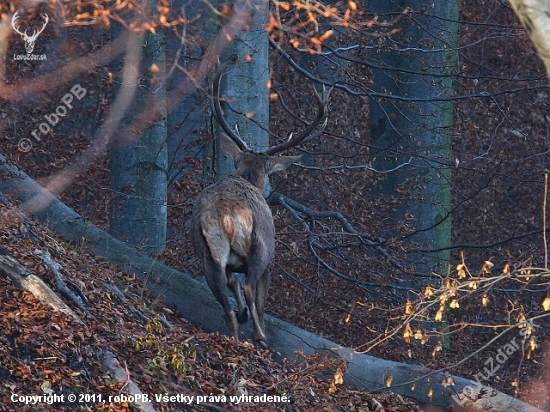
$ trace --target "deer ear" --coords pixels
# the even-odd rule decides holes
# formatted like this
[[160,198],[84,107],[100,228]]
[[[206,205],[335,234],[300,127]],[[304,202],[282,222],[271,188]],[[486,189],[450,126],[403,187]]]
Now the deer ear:
[[225,133],[221,133],[220,140],[220,145],[222,153],[234,162],[235,166],[239,162],[241,157],[243,153],[234,141],[228,137]]
[[267,171],[268,175],[272,173],[277,171],[281,171],[286,169],[294,163],[298,161],[303,156],[276,156],[278,157],[273,157],[269,159],[267,166]]

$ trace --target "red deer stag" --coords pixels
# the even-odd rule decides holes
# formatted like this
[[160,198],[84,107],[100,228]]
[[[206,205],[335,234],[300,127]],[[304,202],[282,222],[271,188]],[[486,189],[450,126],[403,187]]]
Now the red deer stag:
[[[216,119],[230,139],[226,136],[222,136],[221,145],[222,150],[234,163],[236,172],[203,190],[196,201],[191,222],[191,239],[196,253],[203,263],[203,268],[208,286],[223,308],[227,325],[238,342],[238,323],[245,323],[248,317],[245,305],[245,299],[253,321],[255,342],[265,348],[267,347],[264,322],[264,309],[270,281],[270,266],[274,258],[275,230],[271,211],[263,197],[269,175],[274,172],[285,169],[302,156],[273,156],[277,153],[297,145],[313,132],[325,116],[330,92],[323,91],[323,97],[315,92],[319,107],[317,117],[301,134],[261,153],[252,152],[240,137],[229,126],[224,118],[220,104],[219,90],[221,77],[228,63],[220,66],[215,76],[213,84],[213,105]],[[238,305],[237,314],[233,311],[228,297],[227,286],[232,290]],[[245,273],[244,298],[239,280],[233,273]]]

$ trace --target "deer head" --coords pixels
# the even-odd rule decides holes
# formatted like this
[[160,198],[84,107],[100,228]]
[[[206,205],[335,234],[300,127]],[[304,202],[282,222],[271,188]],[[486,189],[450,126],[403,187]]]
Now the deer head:
[[[213,103],[215,117],[227,135],[222,137],[220,148],[234,162],[236,171],[233,175],[224,177],[218,182],[204,189],[197,198],[191,221],[191,240],[197,255],[202,261],[205,276],[210,289],[223,308],[226,322],[233,336],[238,340],[238,323],[245,323],[248,316],[245,301],[253,321],[254,331],[254,340],[263,347],[267,347],[264,322],[264,309],[270,282],[270,266],[274,258],[275,232],[271,210],[264,198],[264,191],[270,174],[276,171],[285,169],[300,158],[300,156],[274,156],[278,153],[295,146],[312,134],[325,116],[330,92],[323,92],[323,96],[315,92],[318,103],[318,113],[315,119],[303,132],[283,143],[272,147],[261,153],[251,151],[237,133],[231,130],[224,117],[220,104],[219,90],[221,77],[227,65],[223,64],[218,70],[214,79],[213,90]],[[236,314],[229,303],[227,287],[234,293],[238,308]],[[243,288],[234,273],[245,273],[245,283]]]
[[19,26],[16,26],[16,22],[18,17],[18,11],[13,16],[11,22],[12,26],[17,33],[20,34],[25,43],[25,47],[27,54],[31,54],[33,52],[36,40],[45,28],[49,21],[49,18],[47,14],[44,14],[45,18],[44,19],[43,27],[39,30],[34,30],[32,35],[27,35],[26,33],[28,29],[23,32],[19,31]]

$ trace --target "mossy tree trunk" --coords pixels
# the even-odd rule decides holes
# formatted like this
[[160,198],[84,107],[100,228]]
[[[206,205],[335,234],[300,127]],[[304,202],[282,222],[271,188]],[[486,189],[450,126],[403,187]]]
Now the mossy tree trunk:
[[[403,31],[374,52],[373,59],[377,63],[373,71],[374,91],[380,94],[371,100],[370,109],[371,137],[375,151],[374,167],[379,171],[391,171],[373,190],[374,194],[397,194],[401,187],[409,190],[411,197],[405,197],[396,211],[393,219],[401,225],[403,235],[414,234],[408,239],[420,245],[421,250],[408,255],[417,275],[429,275],[433,272],[445,273],[450,260],[450,250],[435,251],[449,246],[451,238],[451,185],[453,106],[450,99],[454,93],[452,77],[457,63],[458,19],[458,5],[456,1],[436,2],[428,6],[419,0],[391,2],[375,0],[369,3],[369,12],[388,18],[395,17],[408,7],[412,10],[399,24]],[[425,283],[425,278],[419,276],[410,286],[417,289]]]
[[[112,216],[110,228],[111,233],[118,238],[142,249],[145,253],[154,254],[164,251],[166,244],[168,164],[167,149],[166,104],[166,91],[164,79],[165,69],[165,60],[164,37],[161,32],[154,34],[147,32],[144,37],[139,79],[143,82],[138,89],[133,107],[123,121],[123,126],[132,122],[136,114],[148,109],[145,105],[154,104],[155,109],[163,113],[163,118],[144,130],[132,130],[115,138],[111,150],[111,186],[113,191]],[[156,13],[153,1],[150,5],[152,14]]]

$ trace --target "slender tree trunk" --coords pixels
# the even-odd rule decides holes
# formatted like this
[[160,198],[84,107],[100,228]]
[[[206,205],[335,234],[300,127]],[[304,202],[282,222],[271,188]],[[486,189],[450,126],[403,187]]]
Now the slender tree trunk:
[[[164,113],[164,118],[156,122],[148,129],[134,132],[138,135],[119,136],[114,142],[111,152],[111,184],[113,191],[113,217],[111,221],[111,233],[120,239],[133,245],[141,247],[144,252],[150,254],[160,253],[165,249],[166,241],[167,211],[167,184],[168,178],[166,114],[165,83],[151,82],[152,78],[164,79],[165,70],[164,37],[161,33],[156,34],[146,33],[141,67],[144,83],[138,90],[136,102],[131,111],[135,114],[147,109],[146,104],[154,104],[156,109]],[[135,116],[127,116],[130,123]],[[156,7],[151,2],[151,8]]]
[[[238,62],[229,68],[222,85],[222,92],[226,99],[228,104],[224,105],[226,118],[230,126],[238,125],[239,132],[244,141],[248,143],[251,149],[259,151],[265,150],[269,145],[269,135],[268,131],[269,117],[269,91],[267,86],[269,79],[269,50],[268,35],[265,28],[268,17],[268,2],[261,0],[254,0],[255,11],[248,31],[241,31],[230,53],[238,55]],[[229,160],[220,155],[217,172],[219,176],[233,172],[233,167]],[[218,154],[220,145],[216,145]]]
[[[393,2],[374,0],[369,3],[369,12],[385,16],[402,12],[407,6],[414,10],[400,23],[404,31],[392,39],[394,43],[376,52],[377,69],[373,69],[374,92],[395,96],[372,99],[370,106],[371,137],[375,148],[375,168],[379,170],[396,170],[388,174],[374,191],[383,194],[397,193],[399,187],[410,182],[411,199],[404,199],[394,218],[403,225],[408,225],[406,232],[415,233],[409,240],[417,243],[427,250],[445,247],[450,244],[451,228],[451,174],[453,111],[452,103],[446,99],[453,95],[452,75],[455,69],[457,59],[456,50],[458,38],[458,10],[456,1],[430,3],[431,7],[418,0]],[[414,253],[409,256],[416,272],[429,275],[432,271],[445,272],[450,256],[449,251]]]

